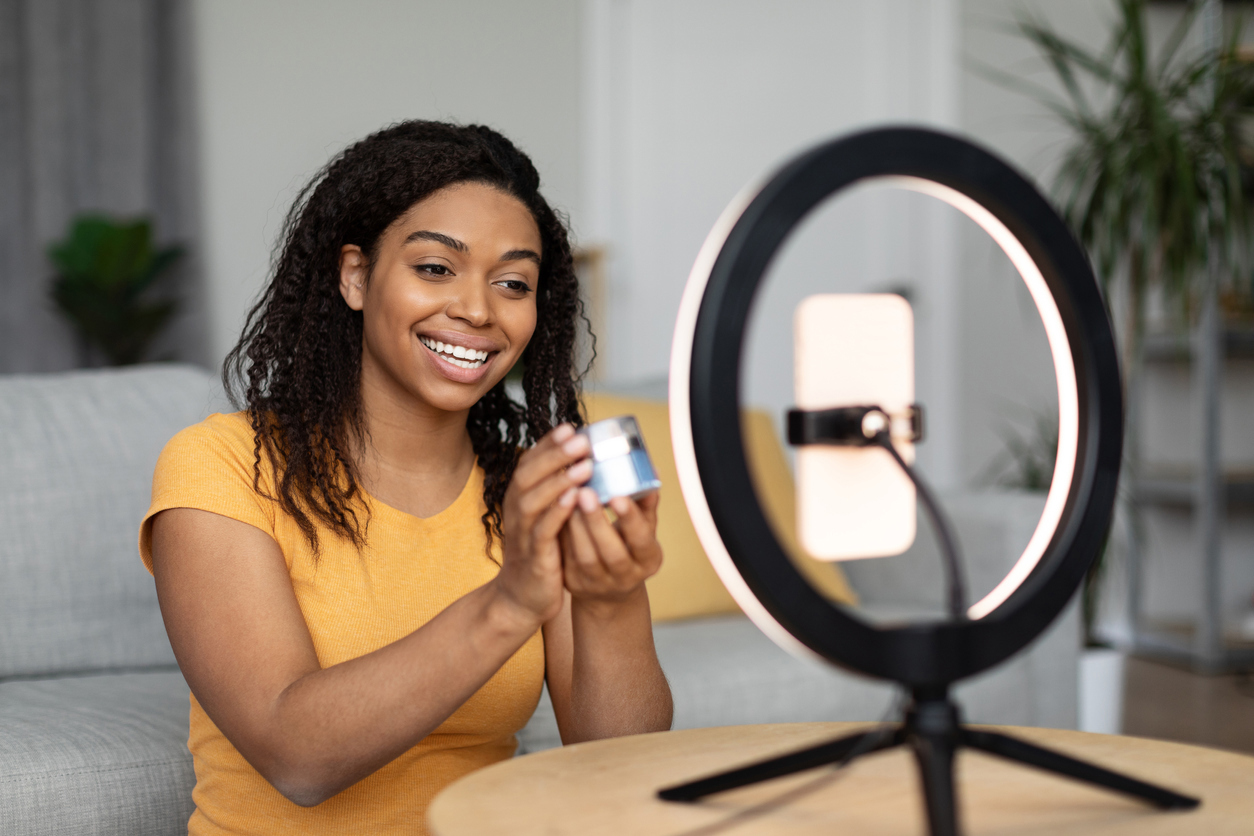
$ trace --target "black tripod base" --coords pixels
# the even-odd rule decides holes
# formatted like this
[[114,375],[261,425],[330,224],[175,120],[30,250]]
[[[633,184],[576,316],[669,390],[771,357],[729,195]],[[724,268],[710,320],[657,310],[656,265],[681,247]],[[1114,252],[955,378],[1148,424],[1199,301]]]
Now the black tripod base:
[[662,800],[692,802],[708,795],[831,764],[843,764],[859,756],[901,745],[911,746],[918,764],[931,836],[957,836],[959,832],[953,775],[953,758],[959,748],[964,746],[1134,797],[1162,809],[1186,810],[1196,808],[1201,801],[997,732],[969,729],[961,725],[958,710],[943,690],[938,694],[914,694],[914,701],[900,725],[854,734],[800,751],[659,791]]

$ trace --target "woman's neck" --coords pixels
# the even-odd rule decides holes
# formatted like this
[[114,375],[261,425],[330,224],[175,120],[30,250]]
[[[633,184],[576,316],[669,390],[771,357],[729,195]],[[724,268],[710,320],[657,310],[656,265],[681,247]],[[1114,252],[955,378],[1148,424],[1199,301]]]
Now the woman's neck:
[[446,412],[421,403],[394,385],[390,385],[363,370],[361,396],[364,437],[354,457],[362,487],[372,496],[387,505],[417,517],[431,517],[450,505],[460,494],[475,463],[473,447],[466,426],[467,412]]

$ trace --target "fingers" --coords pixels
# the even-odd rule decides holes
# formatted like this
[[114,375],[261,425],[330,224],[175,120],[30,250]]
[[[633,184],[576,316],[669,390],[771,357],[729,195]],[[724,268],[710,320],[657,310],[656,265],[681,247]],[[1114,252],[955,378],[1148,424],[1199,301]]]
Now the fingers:
[[598,554],[597,548],[589,532],[586,521],[582,513],[573,513],[563,531],[567,547],[564,551],[564,568],[568,577],[579,577],[583,580],[599,583],[605,580],[608,573]]
[[511,588],[516,587],[539,604],[531,607],[534,611],[548,613],[553,594],[562,590],[563,549],[559,539],[563,528],[576,509],[578,485],[590,479],[592,468],[586,436],[577,436],[570,424],[564,424],[550,432],[520,458],[504,498],[502,526],[504,530],[502,576]]
[[[545,512],[566,492],[582,484],[592,475],[592,460],[585,459],[568,468],[549,475],[546,479],[517,495],[517,508],[525,523],[529,523]],[[572,498],[570,508],[574,505]]]
[[572,486],[584,484],[592,475],[592,461],[584,457],[589,451],[589,442],[585,436],[577,435],[570,424],[562,424],[546,435],[535,447],[523,454],[512,478],[506,497],[506,516],[516,531],[520,528],[528,531],[538,518],[547,511],[560,496]]
[[660,492],[655,490],[641,499],[638,503],[646,518],[651,524],[656,525],[657,521],[657,513],[660,503]]
[[[601,563],[611,575],[621,578],[631,575],[634,569],[632,556],[622,538],[611,523],[602,508],[595,492],[587,488],[581,488],[578,493],[579,512],[577,516],[583,522],[590,540]],[[635,505],[628,500],[628,505]]]
[[573,558],[573,545],[570,532],[571,527],[569,523],[560,530],[558,537],[561,552],[563,556],[563,564],[564,572],[569,573],[570,569],[569,563]]
[[640,584],[659,570],[662,560],[661,550],[655,536],[657,498],[646,498],[638,503],[624,497],[611,500],[610,505],[618,520],[612,524],[608,514],[601,506],[594,491],[588,488],[579,488],[576,495],[577,509],[572,513],[561,534],[562,560],[566,589],[577,598],[599,598],[617,600],[639,588]]
[[532,528],[532,537],[533,543],[541,543],[547,541],[556,540],[575,509],[578,489],[572,486],[568,486],[565,492],[560,494],[540,517]]
[[[610,506],[618,517],[617,529],[623,540],[631,551],[638,554],[650,548],[655,539],[657,497],[655,493],[645,497],[638,503],[622,496],[611,500]],[[651,507],[646,510],[646,504]]]
[[590,451],[590,444],[586,436],[577,434],[571,424],[562,424],[543,437],[533,448],[522,454],[512,479],[521,491],[528,491],[559,470],[588,455]]

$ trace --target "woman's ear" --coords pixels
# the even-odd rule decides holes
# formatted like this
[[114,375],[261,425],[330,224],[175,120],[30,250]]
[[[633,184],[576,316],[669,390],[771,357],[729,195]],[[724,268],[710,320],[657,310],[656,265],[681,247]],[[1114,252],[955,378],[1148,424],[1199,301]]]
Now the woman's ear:
[[368,260],[359,246],[350,244],[342,246],[339,264],[340,278],[339,287],[341,295],[352,310],[361,311],[364,306],[365,285],[368,271]]

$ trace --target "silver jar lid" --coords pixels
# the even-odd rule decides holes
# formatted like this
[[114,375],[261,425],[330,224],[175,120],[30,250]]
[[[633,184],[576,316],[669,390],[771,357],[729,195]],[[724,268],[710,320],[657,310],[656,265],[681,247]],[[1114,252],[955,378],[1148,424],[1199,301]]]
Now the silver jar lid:
[[642,435],[634,416],[627,415],[603,420],[582,428],[580,432],[586,435],[591,443],[592,457],[594,461],[603,461],[629,454],[633,450],[645,450]]

